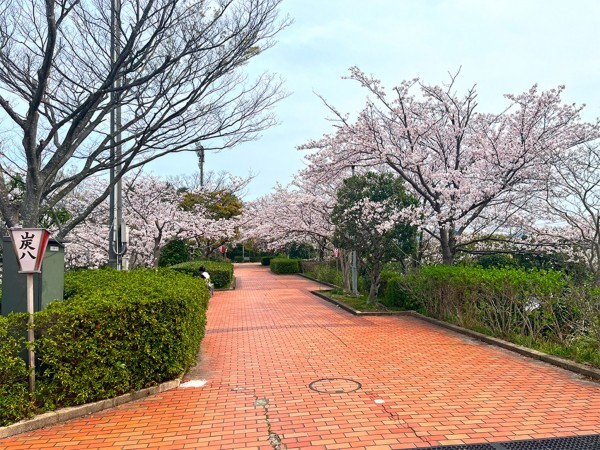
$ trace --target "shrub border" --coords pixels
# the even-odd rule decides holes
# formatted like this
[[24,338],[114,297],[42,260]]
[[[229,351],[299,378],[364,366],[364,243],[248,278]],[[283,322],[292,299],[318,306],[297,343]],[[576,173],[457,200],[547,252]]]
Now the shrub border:
[[235,290],[236,288],[236,279],[235,274],[233,277],[232,275],[232,280],[229,287],[219,288],[215,288],[214,290],[215,292],[224,291],[228,291]]
[[4,427],[0,427],[0,438],[4,438],[50,426],[106,410],[153,395],[178,388],[181,383],[181,378],[176,380],[168,381],[155,386],[128,393],[112,398],[78,406],[62,408],[57,410],[41,414],[30,419],[27,419]]
[[[526,347],[512,343],[452,324],[428,317],[414,311],[391,311],[387,312],[367,311],[358,311],[326,295],[325,291],[309,291],[313,294],[325,300],[354,315],[361,316],[409,316],[475,339],[519,354],[523,356],[547,363],[592,379],[596,381],[600,381],[600,370],[589,366],[548,354]],[[317,280],[314,281],[325,284]]]

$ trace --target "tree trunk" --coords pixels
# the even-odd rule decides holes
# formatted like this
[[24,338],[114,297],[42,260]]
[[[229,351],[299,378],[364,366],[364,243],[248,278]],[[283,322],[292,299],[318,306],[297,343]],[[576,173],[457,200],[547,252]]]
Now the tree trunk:
[[455,241],[454,237],[452,233],[453,232],[452,227],[449,231],[446,227],[440,227],[440,246],[441,246],[443,265],[452,265],[454,261],[455,253]]
[[381,271],[382,265],[379,260],[374,262],[370,274],[370,278],[371,284],[368,298],[367,303],[371,304],[376,302],[381,279]]
[[318,260],[320,261],[324,261],[325,257],[326,244],[324,243],[320,243],[322,244],[318,244],[319,250]]
[[347,252],[341,249],[338,257],[341,263],[342,274],[343,280],[343,286],[344,291],[349,292],[351,289],[351,252]]

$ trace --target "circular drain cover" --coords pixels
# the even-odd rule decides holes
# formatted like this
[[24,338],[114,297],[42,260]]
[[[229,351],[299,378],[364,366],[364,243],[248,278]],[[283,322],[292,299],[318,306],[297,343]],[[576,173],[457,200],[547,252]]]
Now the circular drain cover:
[[314,391],[321,393],[335,394],[348,393],[359,390],[362,386],[360,383],[353,380],[341,378],[325,378],[314,381],[309,384],[309,388]]

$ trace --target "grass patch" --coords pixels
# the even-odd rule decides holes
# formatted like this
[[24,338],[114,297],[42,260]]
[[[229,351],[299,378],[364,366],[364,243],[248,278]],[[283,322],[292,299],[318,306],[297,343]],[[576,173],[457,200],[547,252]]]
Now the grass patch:
[[593,339],[581,338],[572,342],[567,345],[541,340],[533,341],[525,336],[509,336],[509,340],[519,345],[525,346],[542,352],[548,354],[575,361],[576,362],[590,365],[595,367],[600,368],[600,355]]

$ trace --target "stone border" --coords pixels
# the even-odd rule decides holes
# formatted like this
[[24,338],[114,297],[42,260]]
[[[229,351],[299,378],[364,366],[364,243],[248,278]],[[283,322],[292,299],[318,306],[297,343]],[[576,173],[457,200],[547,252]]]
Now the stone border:
[[63,408],[53,411],[41,414],[30,419],[24,420],[4,427],[0,427],[0,439],[35,430],[85,416],[112,408],[127,403],[142,399],[146,397],[174,389],[179,387],[181,380],[176,378],[176,380],[165,382],[158,385],[122,395],[114,398],[102,400],[97,402],[71,407]]
[[439,320],[425,316],[414,311],[398,311],[382,312],[358,311],[332,298],[328,297],[321,291],[309,291],[313,294],[329,302],[354,315],[361,316],[409,316],[475,339],[519,354],[534,359],[565,369],[592,379],[596,381],[600,381],[600,370],[589,366],[538,351],[530,348],[515,344],[471,330]]

